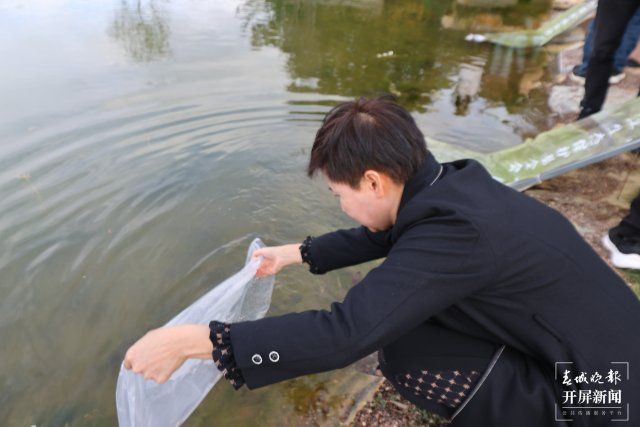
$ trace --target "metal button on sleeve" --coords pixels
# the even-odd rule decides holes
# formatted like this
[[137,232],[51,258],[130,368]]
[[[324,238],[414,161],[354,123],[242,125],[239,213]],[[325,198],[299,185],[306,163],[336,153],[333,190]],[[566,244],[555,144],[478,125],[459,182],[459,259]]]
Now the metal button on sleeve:
[[271,351],[269,354],[269,357],[270,361],[274,362],[274,363],[279,361],[279,353],[275,351]]
[[251,359],[252,361],[255,365],[259,365],[262,363],[262,359],[261,355],[256,353],[256,354],[253,355]]

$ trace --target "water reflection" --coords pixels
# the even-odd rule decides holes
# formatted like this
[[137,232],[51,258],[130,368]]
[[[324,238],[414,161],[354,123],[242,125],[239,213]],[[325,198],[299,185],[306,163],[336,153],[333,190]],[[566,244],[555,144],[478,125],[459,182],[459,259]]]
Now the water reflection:
[[[470,7],[447,0],[348,1],[260,0],[87,2],[80,0],[13,0],[21,6],[0,12],[0,91],[3,95],[0,152],[0,283],[0,383],[2,387],[0,425],[115,425],[114,384],[124,350],[143,333],[161,324],[234,271],[244,259],[247,244],[256,235],[275,245],[351,225],[323,184],[301,179],[312,139],[325,112],[340,99],[383,91],[396,93],[427,135],[482,152],[520,143],[522,138],[541,129],[535,122],[547,100],[535,84],[545,80],[546,54],[465,43],[463,32],[441,26],[444,15],[464,20]],[[352,368],[250,391],[217,386],[189,420],[189,425],[254,425],[257,416],[264,425],[301,425],[305,416],[335,408],[337,395],[345,402],[366,379]],[[351,273],[368,271],[369,264],[317,277],[295,268],[278,276],[271,314],[322,308],[341,298],[356,279]],[[533,0],[504,8],[481,9],[512,26],[525,22],[510,19],[519,9],[532,11],[530,19],[540,19],[543,1]]]
[[323,418],[333,409],[337,408],[341,402],[342,396],[332,395],[329,392],[327,381],[314,382],[304,377],[300,377],[290,381],[286,394],[296,413],[304,417]]
[[158,1],[150,0],[143,4],[142,0],[131,1],[121,0],[108,33],[120,43],[134,61],[146,62],[168,56],[171,52],[169,42],[170,30],[167,20],[166,13]]
[[449,29],[476,32],[487,32],[529,29],[537,26],[548,17],[551,4],[551,0],[455,0],[450,9],[441,19],[442,27]]
[[515,49],[494,45],[491,49],[488,60],[485,66],[482,89],[479,93],[482,97],[504,103],[508,111],[513,114],[523,113],[528,105],[528,97],[533,89],[541,88],[541,81],[550,57],[544,50],[534,50],[528,51]]
[[[405,108],[425,115],[419,118],[431,136],[480,151],[490,151],[514,144],[536,133],[546,107],[543,94],[529,98],[531,91],[540,87],[533,80],[539,81],[547,64],[547,55],[539,51],[508,51],[485,45],[471,45],[463,40],[464,34],[458,30],[476,28],[480,21],[485,28],[503,29],[507,26],[529,26],[548,16],[548,0],[514,1],[492,0],[466,0],[458,2],[409,0],[389,2],[374,0],[345,3],[336,1],[268,0],[264,2],[251,1],[244,5],[256,12],[250,25],[252,45],[256,47],[276,47],[286,54],[286,68],[291,80],[286,89],[293,93],[337,94],[349,97],[388,92],[395,94]],[[459,138],[468,127],[478,129],[474,139]],[[455,116],[472,118],[465,123],[455,120]]]
[[[287,69],[292,79],[287,89],[293,92],[311,92],[327,94],[338,94],[350,97],[381,92],[394,92],[406,108],[417,111],[425,111],[425,106],[431,102],[430,92],[449,84],[447,75],[453,63],[449,59],[461,53],[459,45],[451,51],[454,43],[441,32],[436,31],[439,19],[448,2],[401,1],[397,2],[369,1],[365,3],[376,7],[360,7],[346,6],[341,2],[305,2],[289,0],[268,0],[269,16],[267,20],[252,25],[252,45],[257,46],[274,46],[288,54]],[[387,52],[394,52],[386,57],[379,54]]]

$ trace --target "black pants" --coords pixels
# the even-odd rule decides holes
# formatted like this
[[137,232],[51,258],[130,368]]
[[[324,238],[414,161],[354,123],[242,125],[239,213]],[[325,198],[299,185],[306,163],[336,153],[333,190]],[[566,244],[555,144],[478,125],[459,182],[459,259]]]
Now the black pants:
[[[400,394],[420,408],[438,414],[451,421],[450,425],[459,427],[470,426],[474,427],[512,425],[520,427],[565,426],[565,422],[555,422],[555,405],[559,391],[555,384],[553,369],[526,355],[508,346],[489,342],[448,329],[431,322],[427,322],[378,352],[380,368],[386,378],[390,380]],[[402,374],[413,369],[444,370],[448,369],[473,370],[480,372],[480,378],[455,411],[450,411],[434,400],[428,400],[397,383],[398,373]]]
[[627,216],[623,218],[619,225],[613,228],[609,231],[609,235],[612,242],[622,251],[626,253],[640,251],[640,192],[631,203],[630,210]]
[[585,84],[585,94],[581,104],[581,110],[579,118],[583,118],[600,111],[605,100],[609,85],[608,80],[613,70],[613,62],[615,53],[620,44],[628,23],[631,19],[640,5],[640,0],[599,0],[597,8],[594,29],[595,33],[593,49],[587,68]]
[[[613,61],[615,53],[620,44],[628,23],[631,19],[640,5],[640,0],[599,0],[594,28],[595,33],[593,50],[588,64],[585,85],[585,94],[581,104],[580,119],[600,111],[605,100],[609,85],[608,80],[613,70]],[[610,239],[622,250],[633,251],[637,249],[640,244],[640,193],[632,202],[629,214],[622,220],[620,224],[609,231]]]

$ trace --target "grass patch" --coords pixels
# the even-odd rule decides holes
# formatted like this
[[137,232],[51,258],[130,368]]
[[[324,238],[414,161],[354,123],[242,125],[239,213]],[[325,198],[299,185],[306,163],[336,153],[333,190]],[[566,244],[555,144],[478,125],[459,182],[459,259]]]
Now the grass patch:
[[625,276],[626,280],[630,285],[635,294],[640,298],[640,271],[630,270],[623,270],[623,275]]

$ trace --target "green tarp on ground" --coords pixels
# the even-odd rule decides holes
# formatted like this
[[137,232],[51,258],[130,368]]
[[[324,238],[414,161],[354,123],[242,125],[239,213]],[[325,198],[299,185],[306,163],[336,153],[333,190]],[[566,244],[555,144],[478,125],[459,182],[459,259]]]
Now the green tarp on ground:
[[558,14],[551,19],[547,21],[537,29],[509,32],[488,33],[482,34],[470,34],[466,36],[466,41],[471,41],[482,42],[486,41],[497,44],[515,48],[536,47],[542,46],[561,33],[576,26],[596,11],[597,1],[589,0],[587,2],[575,6],[563,12]]
[[564,173],[636,148],[640,147],[640,98],[636,98],[611,110],[600,112],[578,122],[571,123],[540,134],[535,138],[526,140],[523,144],[488,154],[476,152],[451,146],[442,142],[427,138],[428,145],[439,160],[443,162],[463,158],[473,158],[481,162],[497,180],[519,190],[523,190],[545,180]]

